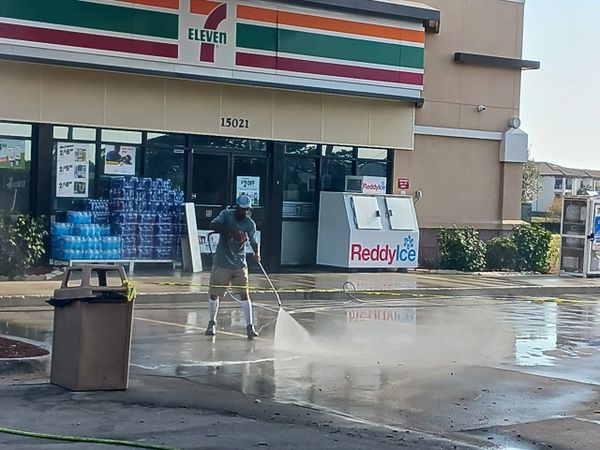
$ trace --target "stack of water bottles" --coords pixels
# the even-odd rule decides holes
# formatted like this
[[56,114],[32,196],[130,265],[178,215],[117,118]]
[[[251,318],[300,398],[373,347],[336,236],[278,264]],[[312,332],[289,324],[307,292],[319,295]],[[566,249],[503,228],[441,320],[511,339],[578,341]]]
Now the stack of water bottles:
[[113,177],[110,182],[109,199],[85,199],[83,206],[84,211],[68,211],[66,223],[53,223],[51,228],[52,254],[53,259],[68,260],[164,260],[181,259],[181,238],[186,232],[183,204],[184,198],[182,191],[172,189],[171,180],[129,177]]
[[183,191],[171,189],[171,180],[129,177],[112,177],[109,194],[110,220],[112,233],[121,237],[122,245],[122,254],[124,259],[154,260],[170,260],[181,257],[180,250],[180,238],[184,234]]
[[86,199],[84,203],[85,211],[91,212],[92,216],[92,223],[96,224],[109,225],[109,201],[101,199],[96,200],[92,199]]
[[110,236],[110,226],[93,222],[94,213],[90,211],[68,211],[66,223],[55,223],[51,224],[52,258],[63,260],[116,260],[121,258],[121,242],[119,237]]

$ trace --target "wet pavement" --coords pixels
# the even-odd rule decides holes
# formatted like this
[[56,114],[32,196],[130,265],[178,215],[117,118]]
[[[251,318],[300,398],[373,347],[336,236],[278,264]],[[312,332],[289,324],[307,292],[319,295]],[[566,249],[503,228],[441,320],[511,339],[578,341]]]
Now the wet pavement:
[[[308,331],[310,338],[303,337],[293,326],[280,326],[275,337],[277,313],[272,303],[256,302],[255,315],[261,338],[250,342],[245,339],[243,314],[233,301],[224,302],[219,314],[218,333],[214,339],[203,335],[209,318],[205,305],[139,305],[135,312],[132,354],[132,381],[151,380],[192,393],[209,387],[219,393],[240,393],[251,403],[264,401],[272,405],[299,406],[322,415],[317,427],[323,427],[323,417],[346,421],[350,427],[385,427],[388,433],[414,430],[453,441],[512,449],[550,448],[569,449],[598,448],[596,436],[600,430],[600,370],[600,304],[594,296],[566,295],[558,297],[442,296],[349,302],[347,297],[324,301],[287,301],[284,308]],[[21,337],[51,346],[52,312],[43,308],[6,308],[0,312],[0,334]],[[47,382],[48,364],[43,362],[0,371],[0,386]],[[424,448],[441,448],[440,443]]]

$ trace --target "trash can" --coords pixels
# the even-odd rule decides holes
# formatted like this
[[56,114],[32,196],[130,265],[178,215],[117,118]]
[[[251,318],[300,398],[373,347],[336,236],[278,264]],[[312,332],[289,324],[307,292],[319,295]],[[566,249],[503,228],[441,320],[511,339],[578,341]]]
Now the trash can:
[[74,391],[103,390],[126,390],[128,385],[133,310],[135,293],[121,265],[82,265],[67,269],[60,288],[55,290],[53,296],[48,303],[55,307],[50,382]]

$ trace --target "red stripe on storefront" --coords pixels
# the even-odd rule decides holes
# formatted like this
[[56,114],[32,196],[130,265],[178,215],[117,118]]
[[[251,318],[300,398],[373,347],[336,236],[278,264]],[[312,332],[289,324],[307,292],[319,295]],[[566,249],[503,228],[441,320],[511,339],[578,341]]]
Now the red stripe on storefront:
[[106,36],[96,35],[85,33],[18,25],[12,24],[0,23],[0,37],[4,38],[75,47],[114,51],[137,54],[174,58],[178,58],[178,46],[174,44],[144,41],[135,39]]
[[400,71],[351,66],[340,64],[308,61],[290,58],[253,54],[241,52],[236,52],[236,64],[241,66],[271,69],[276,69],[304,73],[324,75],[347,78],[359,79],[392,83],[411,84],[418,86],[423,86],[423,74]]

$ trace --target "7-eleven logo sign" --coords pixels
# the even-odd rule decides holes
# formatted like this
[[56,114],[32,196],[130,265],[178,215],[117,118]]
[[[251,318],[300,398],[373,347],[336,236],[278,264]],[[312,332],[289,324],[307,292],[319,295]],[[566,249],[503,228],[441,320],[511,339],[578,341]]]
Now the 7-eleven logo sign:
[[200,28],[188,27],[187,32],[187,39],[190,41],[196,41],[200,42],[200,51],[199,60],[202,62],[215,63],[215,51],[217,45],[226,45],[228,42],[228,33],[224,31],[219,31],[219,27],[227,18],[227,3],[219,2],[208,0],[190,0],[190,12],[193,14],[198,14],[206,16]]

